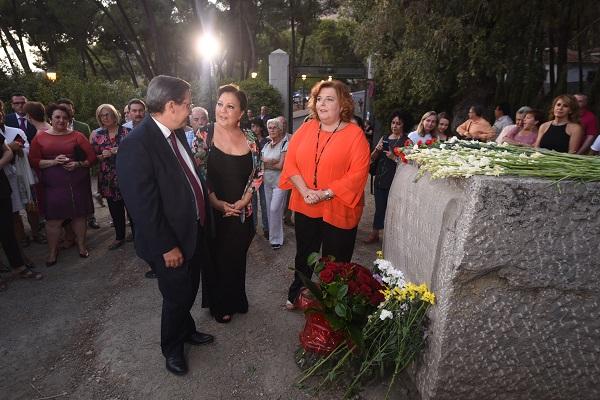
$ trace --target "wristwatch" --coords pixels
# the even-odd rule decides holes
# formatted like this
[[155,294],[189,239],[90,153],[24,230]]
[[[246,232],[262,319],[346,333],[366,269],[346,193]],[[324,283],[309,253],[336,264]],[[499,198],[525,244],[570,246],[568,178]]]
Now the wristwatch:
[[328,190],[325,190],[325,200],[331,200],[333,198],[333,194],[330,189],[326,189]]

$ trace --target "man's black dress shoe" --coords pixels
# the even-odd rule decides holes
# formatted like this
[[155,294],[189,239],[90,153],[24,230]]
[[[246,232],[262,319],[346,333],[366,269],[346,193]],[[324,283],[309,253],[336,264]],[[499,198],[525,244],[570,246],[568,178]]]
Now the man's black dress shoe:
[[188,372],[188,368],[183,355],[172,355],[167,357],[166,358],[166,369],[170,372],[176,375],[184,375]]
[[153,279],[157,278],[157,277],[156,273],[152,270],[150,270],[146,272],[144,276],[149,279]]
[[196,331],[190,335],[186,341],[186,343],[187,343],[198,346],[208,344],[213,342],[214,340],[214,336],[209,334],[203,333]]

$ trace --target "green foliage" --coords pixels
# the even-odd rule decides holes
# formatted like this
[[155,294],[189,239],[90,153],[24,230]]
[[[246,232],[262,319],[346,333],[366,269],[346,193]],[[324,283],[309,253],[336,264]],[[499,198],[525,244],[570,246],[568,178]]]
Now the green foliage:
[[257,116],[260,111],[260,107],[264,105],[268,107],[270,115],[275,116],[283,114],[283,105],[281,97],[278,91],[272,86],[263,80],[259,79],[247,79],[237,83],[246,94],[248,98],[248,108],[254,111]]
[[[543,54],[550,45],[548,37],[550,31],[556,39],[552,46],[560,46],[561,40],[572,49],[576,48],[576,41],[568,38],[579,38],[584,50],[598,46],[595,21],[600,13],[600,6],[588,3],[584,10],[577,1],[566,5],[555,0],[549,1],[534,0],[530,2],[463,0],[426,0],[416,1],[394,0],[344,0],[342,13],[351,17],[358,23],[354,37],[355,50],[364,57],[372,56],[376,69],[377,99],[375,106],[376,115],[388,115],[391,110],[398,107],[407,110],[417,116],[429,110],[462,111],[468,103],[478,102],[492,106],[495,102],[506,101],[515,108],[524,104],[541,107],[556,93],[543,94],[544,71]],[[557,82],[555,91],[564,90]]]
[[46,105],[59,99],[65,97],[70,99],[74,102],[76,110],[76,119],[89,124],[92,129],[97,126],[95,112],[98,105],[105,103],[113,104],[118,110],[122,110],[127,101],[134,97],[142,97],[142,90],[134,89],[130,83],[122,81],[109,82],[94,78],[83,80],[69,75],[61,76],[54,82],[50,82],[41,73],[24,76],[0,77],[0,98],[9,104],[12,93],[19,92],[25,94],[28,100],[39,101]]

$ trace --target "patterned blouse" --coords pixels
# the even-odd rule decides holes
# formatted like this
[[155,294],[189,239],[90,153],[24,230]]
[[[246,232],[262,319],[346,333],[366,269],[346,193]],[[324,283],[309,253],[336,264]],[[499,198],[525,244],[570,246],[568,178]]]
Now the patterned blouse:
[[191,145],[191,150],[194,157],[194,161],[198,167],[200,173],[203,180],[206,181],[207,171],[208,148],[207,141],[207,131],[196,131],[194,138]]
[[[123,200],[118,186],[116,166],[116,153],[109,158],[102,159],[100,162],[98,177],[98,192],[104,197],[116,201]],[[93,131],[91,137],[91,144],[97,156],[100,156],[104,150],[110,150],[114,147],[118,147],[123,140],[131,130],[119,125],[119,129],[115,137],[111,139],[107,129],[103,128],[99,128]]]

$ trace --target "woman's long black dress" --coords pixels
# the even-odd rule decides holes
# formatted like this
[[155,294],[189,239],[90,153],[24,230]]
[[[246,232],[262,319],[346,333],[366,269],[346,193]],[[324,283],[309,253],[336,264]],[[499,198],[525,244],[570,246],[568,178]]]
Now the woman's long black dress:
[[[237,313],[245,313],[249,310],[245,289],[246,259],[248,249],[254,235],[254,229],[251,216],[242,223],[239,217],[224,217],[220,211],[213,210],[215,234],[210,236],[208,240],[212,262],[203,270],[203,296],[202,303],[203,307],[209,307],[212,315],[220,317]],[[251,153],[241,156],[227,154],[212,145],[208,155],[207,168],[207,183],[218,199],[233,203],[241,198],[253,166]]]

